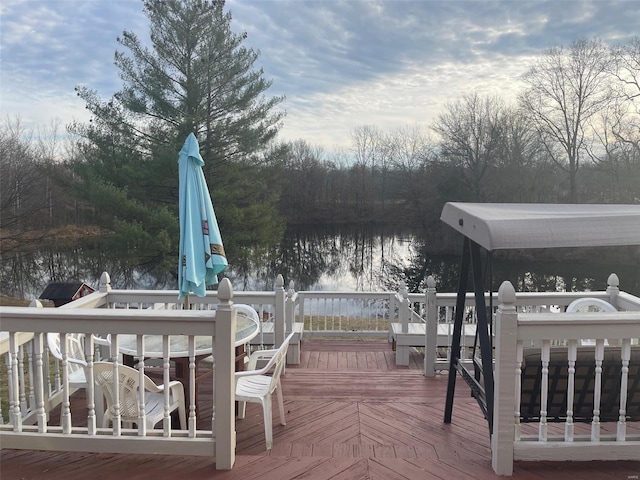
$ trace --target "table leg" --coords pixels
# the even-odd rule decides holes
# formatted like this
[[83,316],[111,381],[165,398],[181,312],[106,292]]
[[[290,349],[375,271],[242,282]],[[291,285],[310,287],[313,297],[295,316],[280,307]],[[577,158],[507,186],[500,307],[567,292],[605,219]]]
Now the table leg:
[[135,367],[135,357],[131,355],[124,354],[122,355],[123,359],[123,364],[126,366],[133,367],[131,368]]
[[243,371],[244,369],[244,360],[247,355],[245,349],[245,345],[243,344],[241,345],[236,347],[235,352],[236,356],[235,357],[235,371]]
[[[245,371],[245,364],[244,360],[247,355],[244,344],[236,347],[235,352],[236,355],[235,360],[235,371]],[[238,403],[236,400],[235,405],[235,415],[238,416]]]

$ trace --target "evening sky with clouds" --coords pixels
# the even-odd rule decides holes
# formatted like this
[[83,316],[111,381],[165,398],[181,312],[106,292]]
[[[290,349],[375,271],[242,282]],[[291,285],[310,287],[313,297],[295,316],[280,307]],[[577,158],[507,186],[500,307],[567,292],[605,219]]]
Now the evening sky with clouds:
[[[287,95],[279,108],[287,112],[279,140],[305,139],[310,144],[330,150],[348,146],[354,127],[371,124],[384,131],[415,125],[426,129],[449,102],[454,102],[467,93],[496,94],[511,102],[522,88],[521,77],[547,47],[568,46],[579,37],[599,38],[611,46],[626,43],[640,33],[640,1],[578,0],[551,1],[515,0],[511,1],[351,0],[228,0],[225,9],[232,10],[232,30],[249,34],[243,45],[262,52],[256,65],[264,69],[264,77],[274,81],[268,95]],[[4,0],[0,6],[0,111],[5,118],[19,118],[25,127],[45,127],[57,120],[64,125],[73,120],[88,121],[89,115],[73,88],[79,84],[96,90],[106,100],[123,86],[113,62],[115,50],[124,50],[115,40],[126,29],[146,40],[149,28],[140,0]]]

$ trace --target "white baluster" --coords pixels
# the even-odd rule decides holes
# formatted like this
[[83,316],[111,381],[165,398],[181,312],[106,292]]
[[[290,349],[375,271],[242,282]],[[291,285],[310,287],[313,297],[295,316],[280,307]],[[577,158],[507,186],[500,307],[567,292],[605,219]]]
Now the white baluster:
[[138,398],[139,402],[138,411],[138,436],[146,436],[147,432],[145,398],[146,392],[144,387],[145,383],[145,358],[144,354],[145,348],[145,342],[144,335],[138,333],[136,337],[138,368],[139,370],[139,381]]
[[170,391],[169,387],[170,379],[170,347],[169,343],[170,335],[163,335],[162,342],[163,340],[163,369],[164,391],[164,411],[163,428],[165,437],[170,437],[171,435],[170,397]]
[[195,373],[196,368],[195,349],[195,337],[191,334],[188,338],[189,370],[190,387],[188,392],[189,406],[189,418],[188,425],[190,438],[195,438],[196,424],[197,420],[196,415],[196,387],[197,389]]
[[119,382],[120,382],[118,365],[119,351],[119,339],[117,334],[112,334],[111,339],[111,358],[113,366],[112,383],[113,381],[113,410],[112,414],[113,434],[115,436],[121,436],[121,418],[120,395],[120,391]]
[[592,422],[591,427],[591,441],[600,441],[600,409],[602,380],[602,366],[604,355],[604,339],[596,339],[595,358],[595,374],[594,397],[594,405]]
[[541,393],[540,412],[539,435],[539,440],[547,442],[547,430],[548,396],[548,378],[549,372],[550,350],[550,340],[543,340],[541,356],[542,366]]
[[567,416],[565,424],[565,442],[572,442],[574,439],[574,426],[573,415],[575,387],[575,367],[577,356],[577,340],[573,339],[568,341],[568,353],[567,357],[568,363],[568,373],[567,396],[567,409],[566,414]]
[[619,420],[617,424],[616,440],[621,442],[626,440],[626,405],[627,401],[628,379],[630,358],[631,346],[631,340],[627,338],[622,340],[621,357],[621,364],[622,362],[621,373],[620,399]]
[[515,407],[516,409],[514,413],[514,430],[515,440],[517,441],[521,439],[521,425],[520,418],[521,410],[520,412],[521,402],[522,365],[523,359],[523,348],[522,341],[518,341],[516,345],[516,369],[515,373],[516,377],[515,398]]
[[87,408],[88,406],[87,426],[89,435],[96,435],[96,397],[94,377],[94,354],[93,335],[90,333],[86,333],[84,337],[84,342],[85,360],[87,364],[85,371],[86,382]]
[[35,402],[37,414],[38,430],[39,433],[47,433],[47,412],[45,406],[45,389],[43,373],[43,352],[44,348],[43,333],[35,333],[34,336],[33,346],[34,354],[34,382]]
[[33,342],[30,342],[27,346],[27,359],[29,367],[28,373],[29,375],[29,393],[28,408],[35,410],[36,406],[35,395],[35,388],[34,371]]
[[21,344],[18,349],[18,365],[20,389],[20,402],[21,410],[26,413],[28,410],[27,398],[26,393],[26,386],[24,364],[24,357],[25,355],[24,348]]
[[61,410],[61,424],[63,433],[70,434],[72,425],[71,419],[70,404],[69,378],[68,371],[69,366],[68,363],[68,346],[67,333],[60,333],[60,345],[62,357],[62,390],[63,394]]
[[9,357],[10,358],[8,372],[10,388],[9,390],[10,398],[10,420],[13,424],[13,432],[22,432],[22,416],[20,408],[19,395],[18,359],[18,349],[16,345],[15,332],[9,332],[9,342],[10,346]]

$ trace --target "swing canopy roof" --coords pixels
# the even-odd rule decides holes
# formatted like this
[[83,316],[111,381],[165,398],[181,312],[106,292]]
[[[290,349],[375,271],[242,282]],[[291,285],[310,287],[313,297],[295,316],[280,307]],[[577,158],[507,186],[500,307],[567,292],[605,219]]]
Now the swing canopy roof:
[[445,204],[441,216],[441,220],[487,250],[510,249],[640,245],[640,205],[606,204],[539,204],[495,203],[468,203],[450,202]]

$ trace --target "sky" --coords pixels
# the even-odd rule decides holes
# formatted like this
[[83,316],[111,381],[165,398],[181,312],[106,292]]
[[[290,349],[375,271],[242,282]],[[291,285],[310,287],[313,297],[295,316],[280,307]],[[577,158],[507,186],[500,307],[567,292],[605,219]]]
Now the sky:
[[[521,77],[548,48],[568,45],[580,37],[599,38],[611,46],[627,42],[640,33],[640,0],[469,1],[447,0],[228,0],[224,9],[232,12],[231,28],[237,33],[248,32],[243,45],[261,52],[256,66],[264,68],[264,77],[274,82],[266,94],[287,96],[278,108],[287,112],[278,139],[284,141],[303,139],[312,145],[329,150],[349,148],[354,129],[369,124],[385,132],[413,126],[427,131],[448,104],[459,101],[465,94],[498,95],[510,103],[523,88]],[[149,27],[140,0],[3,0],[0,6],[0,113],[4,120],[19,118],[22,125],[33,130],[90,119],[83,102],[74,92],[74,86],[86,86],[97,91],[106,100],[123,87],[113,60],[115,51],[124,49],[115,40],[126,29],[146,40]]]

